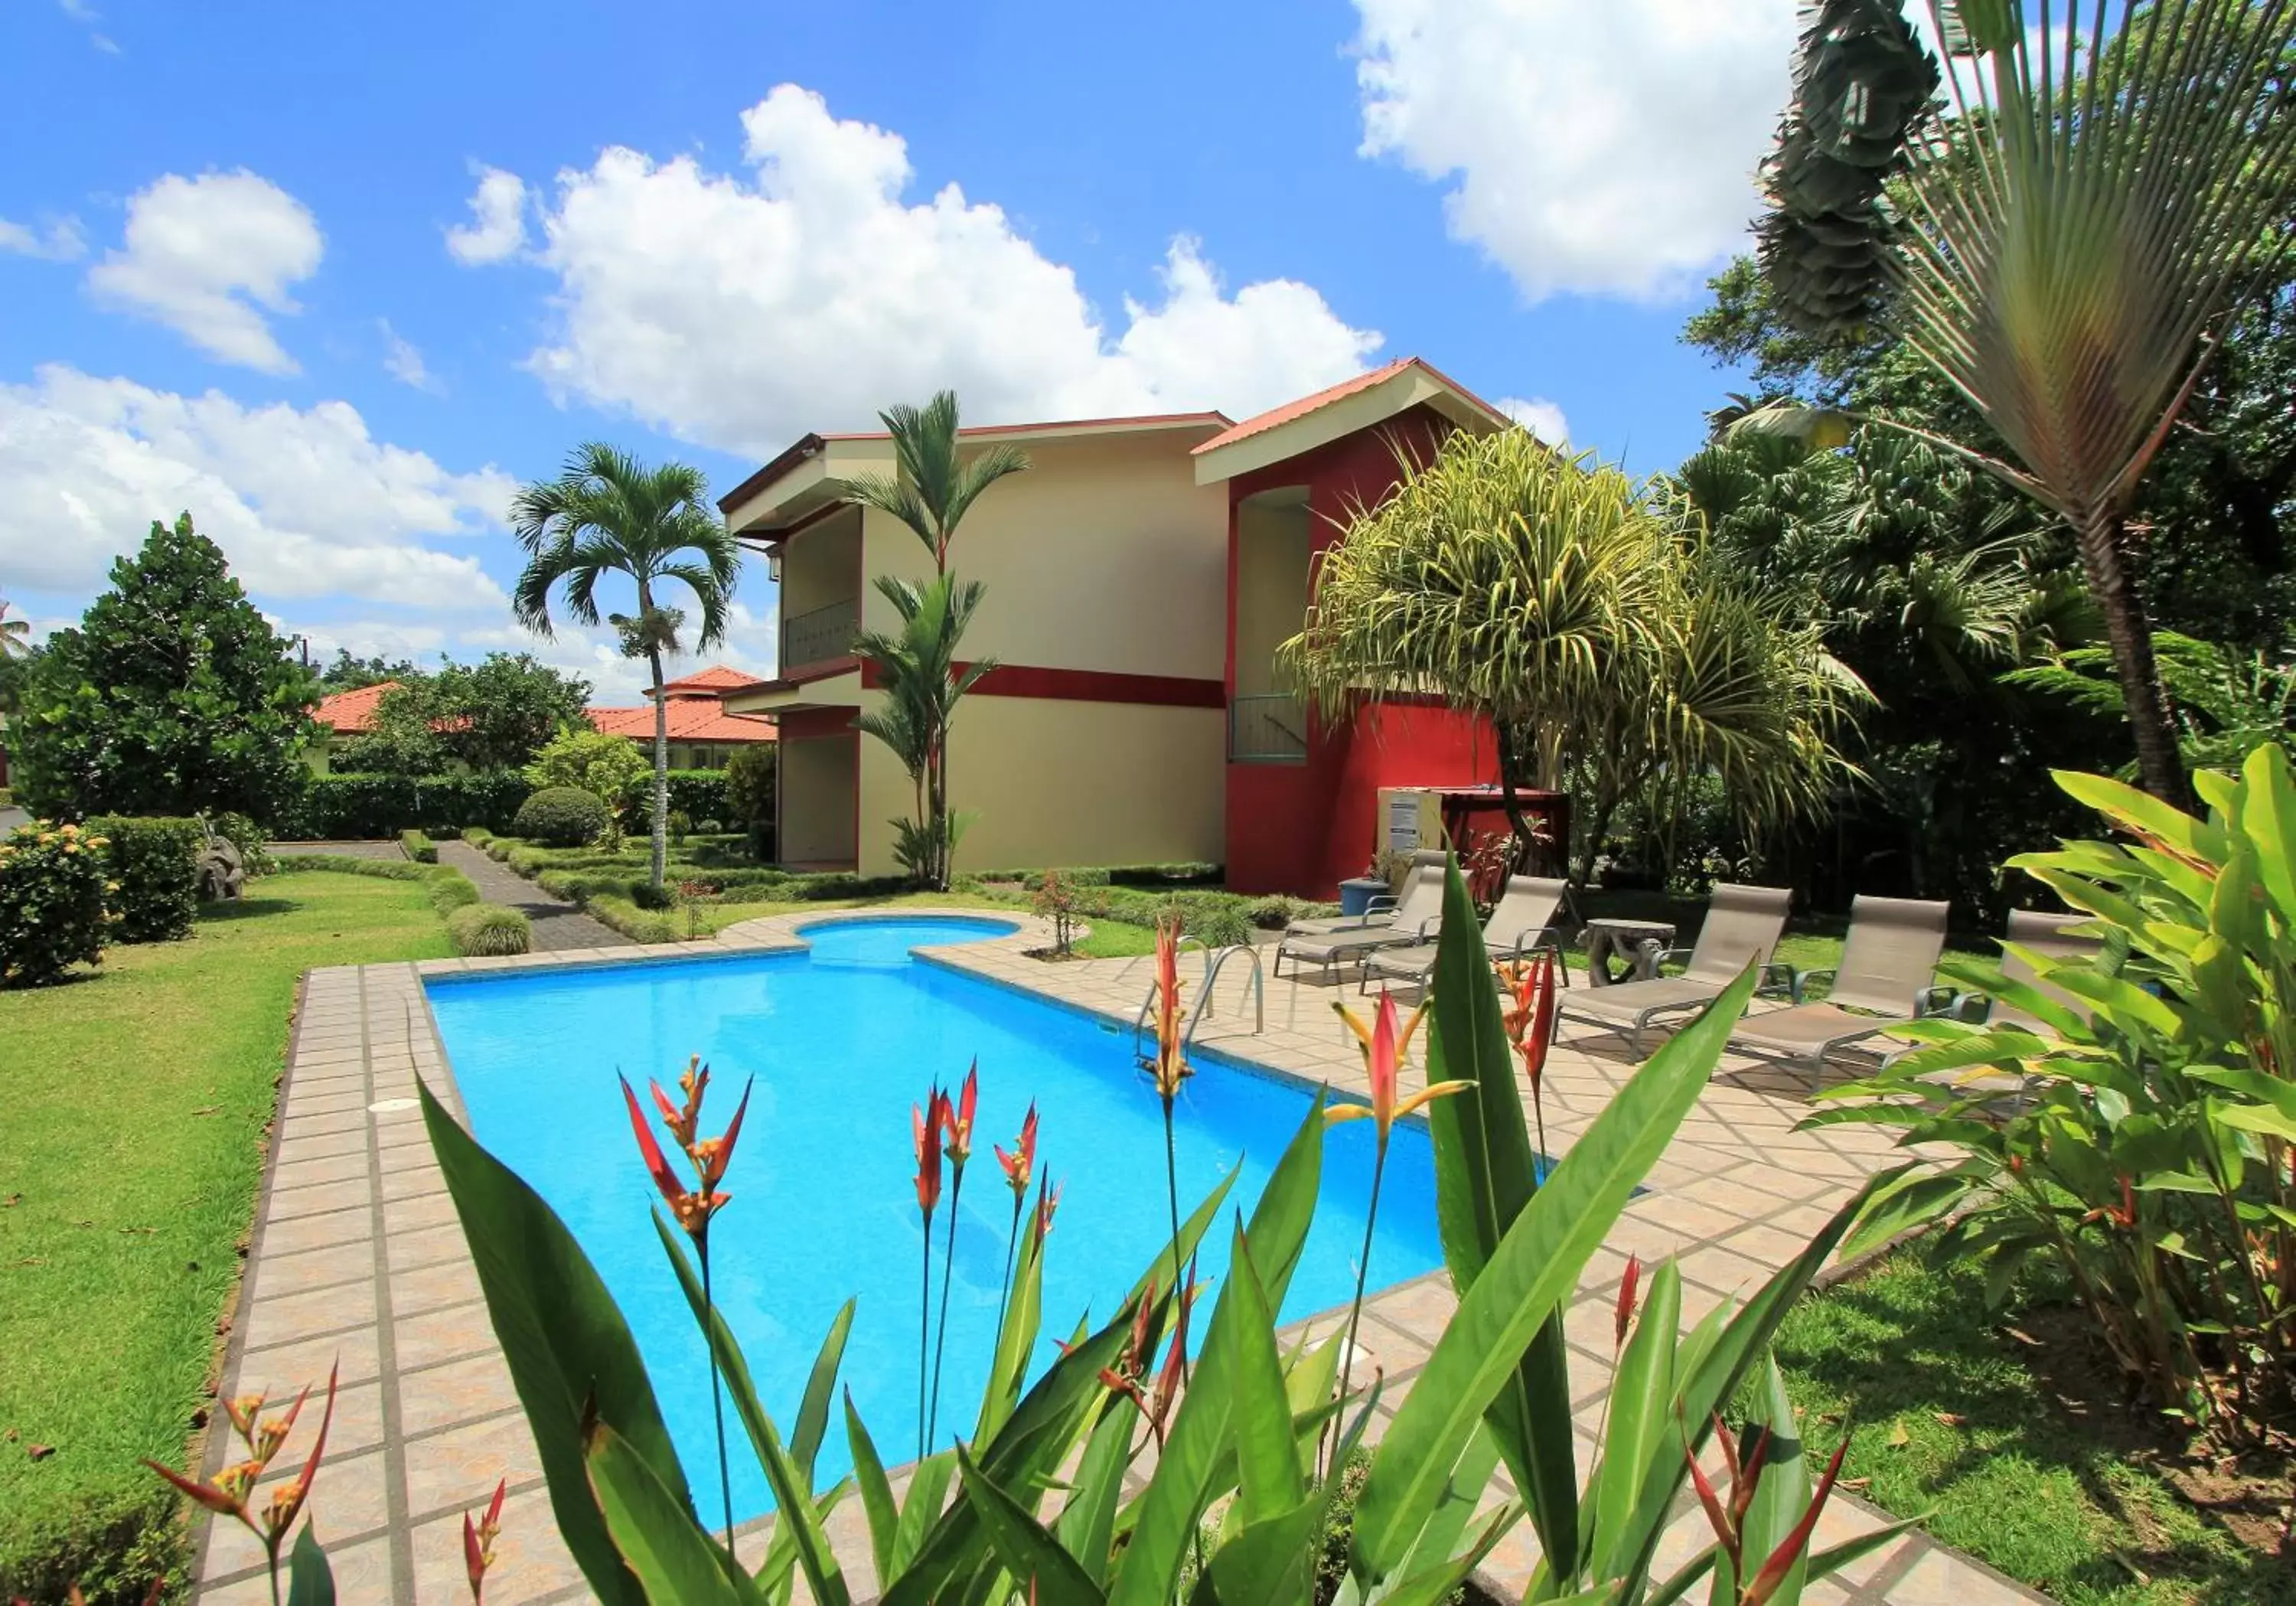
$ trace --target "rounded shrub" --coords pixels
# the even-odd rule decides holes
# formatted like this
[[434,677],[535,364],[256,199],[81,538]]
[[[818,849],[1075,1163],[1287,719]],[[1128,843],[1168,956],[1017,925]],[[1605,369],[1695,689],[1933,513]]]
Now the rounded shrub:
[[112,936],[118,941],[131,943],[177,941],[190,936],[196,914],[200,863],[209,832],[194,818],[111,816],[90,819],[87,828],[108,842],[107,861],[113,891],[111,906],[119,917]]
[[552,846],[565,847],[586,845],[606,835],[612,819],[606,802],[594,793],[572,787],[548,787],[536,792],[522,803],[515,819],[515,835]]
[[468,958],[522,954],[529,951],[531,938],[530,922],[525,914],[502,905],[480,902],[456,909],[447,917],[447,931],[458,952]]
[[0,843],[0,986],[37,986],[62,979],[74,964],[98,962],[107,927],[105,839],[75,826],[34,823],[19,828]]
[[480,902],[477,886],[465,874],[451,866],[420,867],[417,873],[426,886],[430,899],[436,911],[444,917]]

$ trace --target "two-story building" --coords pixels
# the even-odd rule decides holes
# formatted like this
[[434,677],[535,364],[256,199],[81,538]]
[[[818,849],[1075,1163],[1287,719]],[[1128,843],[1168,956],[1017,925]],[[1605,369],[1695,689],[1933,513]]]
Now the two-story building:
[[[1379,788],[1475,785],[1496,770],[1488,729],[1436,704],[1394,704],[1336,723],[1318,720],[1276,678],[1275,647],[1301,627],[1317,555],[1342,535],[1350,510],[1376,503],[1396,481],[1399,452],[1426,456],[1447,431],[1513,428],[1505,416],[1417,358],[1406,358],[1238,424],[1215,412],[969,429],[965,438],[1020,446],[1031,467],[993,486],[966,516],[949,555],[952,571],[987,588],[964,647],[996,664],[960,706],[951,736],[947,773],[954,806],[976,816],[960,847],[959,864],[998,868],[1206,861],[1225,863],[1232,888],[1323,894],[1371,858]],[[720,500],[729,529],[770,555],[780,581],[780,670],[776,679],[726,696],[728,714],[773,713],[780,728],[778,843],[786,864],[893,873],[891,820],[914,808],[912,785],[890,750],[853,729],[878,692],[850,649],[857,628],[891,629],[895,614],[872,583],[877,574],[930,575],[931,555],[898,520],[843,500],[855,474],[894,471],[890,439],[882,433],[807,435]]]

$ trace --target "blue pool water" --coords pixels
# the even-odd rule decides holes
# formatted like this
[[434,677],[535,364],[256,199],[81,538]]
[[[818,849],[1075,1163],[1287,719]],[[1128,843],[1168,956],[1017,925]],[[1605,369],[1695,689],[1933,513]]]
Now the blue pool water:
[[[1169,1235],[1160,1108],[1151,1082],[1134,1067],[1129,1038],[1078,1013],[911,958],[911,949],[1007,935],[1001,920],[827,921],[806,929],[810,953],[431,981],[430,1002],[478,1137],[550,1201],[586,1248],[629,1320],[698,1493],[715,1487],[706,1352],[647,1218],[657,1198],[636,1152],[614,1076],[673,1078],[696,1051],[714,1067],[704,1131],[721,1131],[750,1075],[756,1090],[713,1234],[716,1296],[746,1352],[766,1407],[788,1432],[823,1332],[847,1297],[859,1297],[842,1376],[889,1464],[914,1454],[921,1224],[912,1184],[910,1110],[935,1076],[955,1085],[977,1054],[981,1079],[974,1152],[958,1210],[939,1439],[970,1431],[995,1331],[1013,1200],[989,1145],[1010,1144],[1032,1099],[1040,1113],[1039,1162],[1064,1188],[1046,1264],[1040,1368],[1081,1315],[1104,1322]],[[1183,1214],[1241,1161],[1230,1204],[1248,1214],[1310,1103],[1300,1087],[1203,1058],[1177,1108],[1177,1145]],[[1321,1207],[1282,1314],[1291,1320],[1345,1303],[1352,1294],[1374,1154],[1371,1123],[1356,1121],[1329,1132]],[[1371,1261],[1374,1289],[1440,1264],[1431,1146],[1423,1127],[1397,1129]],[[731,1416],[737,1519],[768,1510],[771,1498]],[[1204,1238],[1199,1272],[1210,1281],[1201,1314],[1226,1273],[1232,1215]],[[849,1469],[841,1417],[835,1412],[818,1470],[822,1487]],[[934,1297],[938,1301],[949,1208],[947,1190],[934,1222]]]

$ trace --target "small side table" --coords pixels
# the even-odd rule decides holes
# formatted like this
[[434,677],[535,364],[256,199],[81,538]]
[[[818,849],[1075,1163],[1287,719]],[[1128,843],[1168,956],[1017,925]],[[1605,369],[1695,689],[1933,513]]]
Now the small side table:
[[[1652,978],[1657,976],[1660,956],[1672,944],[1677,929],[1674,925],[1659,921],[1620,918],[1597,918],[1586,921],[1583,930],[1589,983],[1596,987]],[[1613,961],[1624,961],[1624,969],[1613,969]]]

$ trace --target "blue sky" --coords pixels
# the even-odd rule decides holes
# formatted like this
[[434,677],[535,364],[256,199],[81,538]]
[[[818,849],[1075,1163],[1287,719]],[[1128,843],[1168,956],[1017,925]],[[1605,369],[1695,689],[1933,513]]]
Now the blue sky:
[[[152,518],[190,506],[272,614],[319,645],[422,655],[524,645],[500,601],[519,555],[497,522],[504,494],[594,435],[701,463],[722,489],[803,430],[865,427],[876,407],[954,384],[974,421],[1216,406],[1238,417],[1396,355],[1421,354],[1465,384],[1641,473],[1677,461],[1732,379],[1677,342],[1678,326],[1755,206],[1750,178],[1783,95],[1792,0],[1374,0],[1109,7],[1027,4],[210,5],[12,0],[0,14],[0,589],[44,628],[73,616]],[[723,657],[770,666],[772,595],[760,564],[745,576],[743,620]],[[572,633],[539,650],[621,692],[636,682],[603,642]]]

